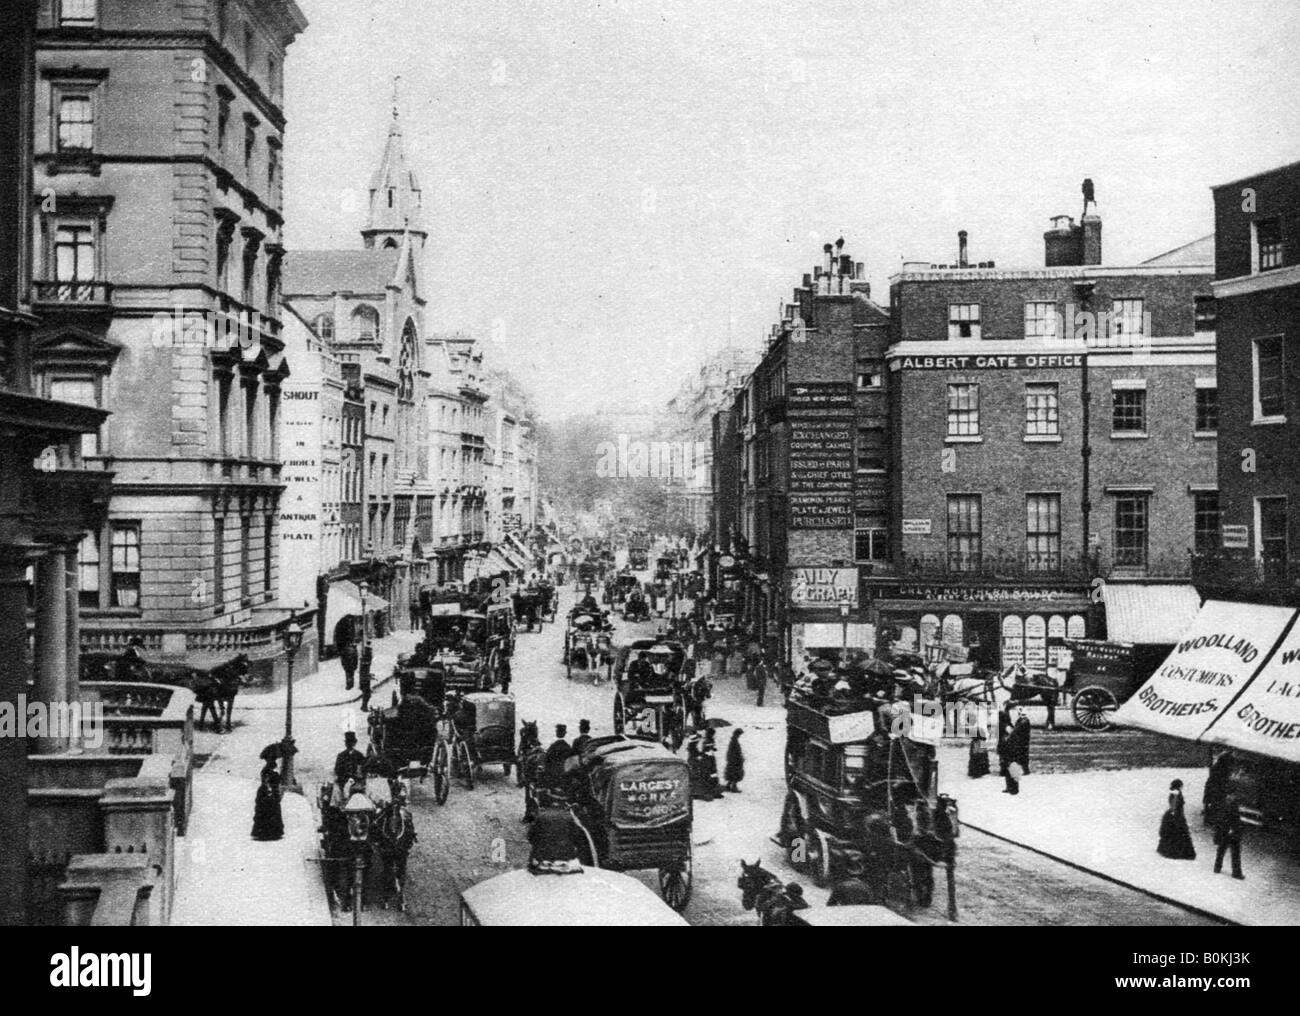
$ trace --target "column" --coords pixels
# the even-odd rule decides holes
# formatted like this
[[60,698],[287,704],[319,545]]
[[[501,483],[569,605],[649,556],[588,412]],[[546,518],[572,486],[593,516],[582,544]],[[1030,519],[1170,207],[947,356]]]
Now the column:
[[66,656],[65,661],[67,700],[72,703],[79,702],[81,697],[79,668],[80,652],[80,636],[79,613],[80,606],[79,571],[79,543],[68,544],[66,555]]
[[[67,605],[66,588],[66,554],[62,547],[54,545],[39,561],[36,568],[36,671],[33,698],[47,707],[48,714],[53,718],[55,705],[67,700],[66,658],[67,653],[66,632]],[[48,736],[31,740],[28,748],[37,754],[55,754],[65,749],[65,743],[58,738]]]
[[[27,859],[28,855],[26,742],[19,737],[0,737],[0,925],[8,926],[27,924]],[[27,688],[28,669],[25,663],[27,642],[25,558],[6,549],[0,552],[0,699],[18,716],[26,714],[18,705]]]

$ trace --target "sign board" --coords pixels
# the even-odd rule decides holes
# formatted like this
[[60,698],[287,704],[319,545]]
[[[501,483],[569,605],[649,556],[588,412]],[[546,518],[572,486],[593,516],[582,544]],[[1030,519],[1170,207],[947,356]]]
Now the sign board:
[[720,567],[726,569],[734,567],[735,563],[735,558],[730,555],[722,555],[719,559],[718,563]]
[[904,535],[931,535],[932,531],[932,520],[928,518],[922,519],[905,519],[902,520],[902,531]]
[[1263,664],[1296,612],[1290,609],[1258,605],[1208,601],[1172,652],[1150,678],[1116,713],[1116,722],[1191,740],[1197,740],[1231,701],[1236,712],[1245,697],[1238,695]]
[[899,588],[898,596],[903,599],[936,600],[989,603],[1039,601],[1053,603],[1084,600],[1086,596],[1085,592],[1056,589],[981,587],[953,587],[904,585]]
[[852,423],[848,420],[827,419],[805,420],[790,420],[790,492],[852,491],[854,474],[853,452],[854,444]]
[[1249,549],[1249,527],[1244,525],[1223,525],[1221,529],[1222,533],[1222,549]]
[[854,386],[848,382],[805,382],[788,385],[786,407],[788,417],[809,416],[823,418],[829,416],[854,417]]
[[1300,764],[1300,623],[1290,629],[1264,667],[1243,691],[1208,728],[1201,739]]
[[852,529],[854,525],[853,501],[851,492],[837,493],[806,493],[789,495],[790,515],[790,528],[795,530],[840,529]]
[[858,569],[854,567],[824,568],[800,567],[791,569],[790,580],[790,604],[797,607],[847,604],[851,607],[858,607]]
[[826,717],[826,721],[829,732],[829,741],[833,744],[840,744],[864,741],[875,732],[875,714],[872,710]]
[[955,371],[1001,369],[1008,370],[1081,368],[1083,364],[1083,354],[1022,354],[988,355],[924,356],[904,356],[891,362],[891,366],[897,364],[896,369],[915,371]]

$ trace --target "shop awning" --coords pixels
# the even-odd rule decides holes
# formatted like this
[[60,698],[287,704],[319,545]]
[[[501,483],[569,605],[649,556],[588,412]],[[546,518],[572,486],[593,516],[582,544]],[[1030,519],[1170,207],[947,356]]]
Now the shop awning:
[[[361,592],[356,584],[347,580],[341,580],[330,584],[326,612],[326,629],[327,637],[331,637],[337,624],[345,617],[352,616],[360,617],[362,613]],[[368,592],[365,599],[365,609],[370,612],[386,609],[388,605],[386,600]]]
[[1108,582],[1103,591],[1108,641],[1144,645],[1168,645],[1177,643],[1196,618],[1201,607],[1201,598],[1192,585],[1151,585]]
[[525,544],[514,533],[506,533],[506,542],[518,556],[527,561],[531,556]]
[[1300,763],[1300,633],[1295,625],[1300,612],[1282,607],[1208,601],[1176,644],[1175,649],[1157,671],[1116,713],[1115,722],[1189,740],[1217,743],[1268,756]]

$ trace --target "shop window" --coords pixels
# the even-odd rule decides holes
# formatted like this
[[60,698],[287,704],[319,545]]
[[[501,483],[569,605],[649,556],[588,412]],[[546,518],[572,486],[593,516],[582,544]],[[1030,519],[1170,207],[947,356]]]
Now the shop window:
[[1047,622],[1041,615],[1032,615],[1025,619],[1024,634],[1024,661],[1027,668],[1040,671],[1045,670],[1047,666]]
[[920,619],[919,630],[920,649],[924,650],[928,646],[938,644],[940,640],[940,619],[936,614],[925,615]]
[[1067,639],[1081,639],[1086,637],[1087,626],[1085,616],[1076,614],[1070,616],[1067,623]]
[[947,645],[958,646],[964,644],[964,626],[962,618],[955,614],[948,614],[944,618],[941,630],[943,642]]
[[1025,659],[1024,626],[1022,619],[1013,615],[1009,615],[1003,618],[1002,627],[1002,644],[1001,648],[1002,666],[1007,667],[1023,664]]
[[1066,650],[1062,643],[1067,637],[1067,623],[1065,617],[1061,615],[1052,615],[1047,621],[1048,663],[1049,667],[1059,667],[1061,655]]

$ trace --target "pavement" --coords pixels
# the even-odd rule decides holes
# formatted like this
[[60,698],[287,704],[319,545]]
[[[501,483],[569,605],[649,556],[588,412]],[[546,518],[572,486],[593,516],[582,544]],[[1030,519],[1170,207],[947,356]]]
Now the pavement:
[[[966,776],[966,749],[944,748],[940,763],[941,790],[958,798],[962,828],[971,827],[1157,897],[1237,924],[1300,925],[1300,859],[1279,835],[1247,826],[1242,849],[1243,881],[1232,879],[1227,858],[1223,874],[1213,873],[1215,849],[1210,830],[1203,825],[1199,801],[1206,774],[1205,768],[1157,768],[1029,775],[1021,779],[1020,795],[1002,794],[1003,782],[996,772],[974,781]],[[1198,856],[1194,861],[1170,860],[1157,854],[1158,829],[1172,779],[1184,780],[1188,822]]]
[[[233,732],[222,735],[196,730],[196,752],[205,762],[194,776],[194,804],[185,838],[177,840],[177,895],[173,913],[173,925],[275,925],[328,926],[333,923],[320,871],[313,782],[301,765],[297,774],[306,793],[285,793],[280,803],[286,832],[280,841],[258,842],[250,838],[253,810],[262,762],[259,754],[266,745],[283,737],[287,691],[283,689],[240,695],[235,702]],[[365,717],[353,705],[360,700],[359,690],[346,691],[340,660],[324,661],[317,672],[294,679],[294,731],[321,740],[322,732],[337,728],[337,736],[325,735],[325,752],[340,750],[342,729],[365,730]],[[374,703],[384,704],[397,654],[410,651],[418,639],[417,633],[401,631],[374,642]]]

